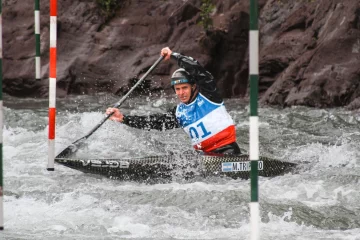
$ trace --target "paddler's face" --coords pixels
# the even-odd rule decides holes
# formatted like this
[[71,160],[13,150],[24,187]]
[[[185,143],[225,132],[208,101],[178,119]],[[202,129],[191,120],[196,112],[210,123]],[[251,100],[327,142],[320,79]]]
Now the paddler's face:
[[182,103],[188,103],[190,100],[192,89],[193,86],[191,84],[187,83],[180,83],[182,84],[178,84],[174,85],[175,92],[179,99]]

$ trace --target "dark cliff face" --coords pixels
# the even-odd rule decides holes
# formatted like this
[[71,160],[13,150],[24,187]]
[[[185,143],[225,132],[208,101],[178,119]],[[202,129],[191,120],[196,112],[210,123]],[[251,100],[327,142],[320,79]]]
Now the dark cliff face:
[[[58,2],[57,83],[57,95],[61,97],[70,94],[91,94],[102,91],[121,94],[158,59],[161,48],[168,46],[174,51],[194,57],[215,76],[224,97],[248,97],[248,68],[249,0],[214,0],[213,28],[205,32],[200,24],[201,0],[180,1],[176,0],[124,0],[113,18],[107,19],[95,0],[63,0]],[[303,105],[318,107],[341,106],[360,108],[360,2],[352,0],[316,0],[312,1],[280,0],[259,0],[260,14],[260,99],[262,103],[282,106]],[[46,97],[48,92],[49,20],[49,1],[41,2],[41,27],[42,79],[39,83],[35,81],[35,62],[34,11],[33,2],[15,0],[3,2],[3,49],[4,92],[17,96]],[[178,66],[173,61],[160,64],[143,87],[152,91],[164,89],[170,93],[169,76]]]
[[311,3],[301,4],[291,0],[288,4],[273,6],[268,3],[263,9],[262,19],[265,23],[262,30],[260,66],[261,84],[267,82],[269,87],[261,98],[264,103],[287,105],[305,105],[319,107],[348,105],[355,108],[360,98],[360,6],[359,1],[315,1]]

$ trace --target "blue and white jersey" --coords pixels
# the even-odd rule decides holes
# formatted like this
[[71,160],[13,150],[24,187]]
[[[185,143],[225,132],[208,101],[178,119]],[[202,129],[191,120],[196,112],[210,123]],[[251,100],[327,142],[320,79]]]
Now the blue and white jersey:
[[194,148],[206,151],[210,151],[236,141],[235,127],[232,119],[226,110],[223,103],[215,103],[209,100],[199,92],[194,101],[189,104],[180,103],[177,107],[176,112],[176,117],[180,125],[190,137]]

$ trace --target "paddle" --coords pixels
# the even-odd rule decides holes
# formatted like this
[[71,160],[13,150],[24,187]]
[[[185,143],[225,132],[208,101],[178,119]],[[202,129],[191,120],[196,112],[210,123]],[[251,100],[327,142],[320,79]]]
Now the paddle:
[[[95,126],[94,128],[89,131],[89,133],[74,142],[57,155],[55,158],[65,158],[69,156],[73,153],[77,151],[78,147],[79,143],[80,144],[92,135],[109,117],[113,115],[113,113],[111,113],[103,118],[100,123]],[[149,69],[135,85],[112,107],[115,108],[119,108],[126,99],[133,91],[147,76],[163,59],[165,57],[161,56]]]

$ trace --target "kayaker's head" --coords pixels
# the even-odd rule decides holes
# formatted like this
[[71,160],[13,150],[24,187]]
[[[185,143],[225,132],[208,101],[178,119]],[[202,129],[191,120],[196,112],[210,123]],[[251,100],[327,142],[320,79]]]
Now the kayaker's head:
[[173,88],[176,94],[181,102],[186,104],[191,102],[194,98],[196,95],[197,91],[197,87],[194,80],[193,79],[185,69],[181,68],[178,68],[173,74],[171,78],[171,85]]

